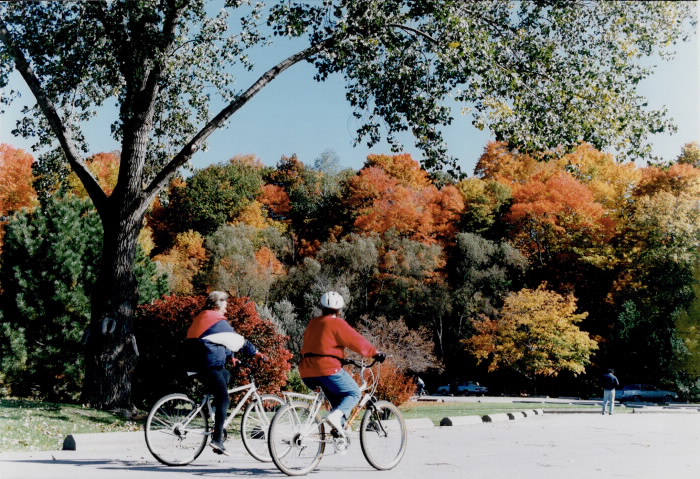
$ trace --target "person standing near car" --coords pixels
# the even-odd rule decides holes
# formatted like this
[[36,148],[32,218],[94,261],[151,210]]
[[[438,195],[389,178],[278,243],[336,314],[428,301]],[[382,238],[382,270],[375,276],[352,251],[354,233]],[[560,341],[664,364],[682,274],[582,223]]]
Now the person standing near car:
[[609,369],[607,373],[602,378],[602,385],[604,390],[602,408],[602,415],[606,414],[606,408],[609,415],[614,414],[615,390],[619,385],[619,381],[614,374],[614,369]]

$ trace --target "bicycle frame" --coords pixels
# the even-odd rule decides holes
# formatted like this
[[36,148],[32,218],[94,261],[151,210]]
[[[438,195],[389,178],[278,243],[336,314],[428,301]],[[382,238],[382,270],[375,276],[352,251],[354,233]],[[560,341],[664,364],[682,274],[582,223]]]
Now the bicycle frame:
[[[224,428],[227,428],[234,418],[240,411],[244,405],[251,396],[255,396],[255,400],[260,404],[260,398],[257,394],[257,388],[255,383],[253,382],[246,385],[233,388],[228,390],[228,394],[231,395],[231,394],[248,390],[244,397],[239,401],[234,409],[229,411],[229,415],[224,423]],[[210,398],[214,396],[209,395]]]
[[[229,410],[229,414],[224,423],[224,428],[228,427],[235,417],[240,411],[251,396],[255,396],[255,400],[259,403],[261,398],[257,395],[257,388],[254,382],[252,382],[246,385],[233,388],[228,390],[228,394],[231,395],[231,394],[248,390],[244,396],[237,404],[233,410]],[[214,396],[210,394],[206,394],[197,408],[194,409],[188,416],[186,421],[181,426],[186,429],[191,421],[196,417],[202,409],[206,406],[209,417],[213,414],[210,399]],[[211,430],[207,434],[211,435]]]
[[[360,367],[360,376],[363,382],[359,386],[360,391],[363,393],[358,405],[354,408],[350,418],[346,422],[346,429],[351,428],[353,424],[360,415],[360,413],[367,405],[371,401],[375,400],[374,395],[378,382],[378,378],[373,377],[374,381],[369,385],[365,375],[366,370],[371,372],[370,367],[375,364],[368,365],[351,362],[350,364]],[[313,418],[319,414],[326,398],[322,390],[318,390],[318,392],[313,392],[309,394],[296,393],[292,392],[282,392],[288,403],[292,402],[295,398],[310,402],[311,408],[309,416],[305,422],[304,429],[308,429],[309,425],[313,422]],[[321,423],[327,423],[325,416]]]

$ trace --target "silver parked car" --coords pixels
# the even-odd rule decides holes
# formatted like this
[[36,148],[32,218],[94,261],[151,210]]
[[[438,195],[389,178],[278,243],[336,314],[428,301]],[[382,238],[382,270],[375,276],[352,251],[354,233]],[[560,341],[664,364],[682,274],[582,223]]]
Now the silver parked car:
[[678,393],[671,391],[661,390],[652,385],[646,384],[631,384],[626,386],[617,394],[617,399],[621,402],[648,402],[667,403],[678,398]]

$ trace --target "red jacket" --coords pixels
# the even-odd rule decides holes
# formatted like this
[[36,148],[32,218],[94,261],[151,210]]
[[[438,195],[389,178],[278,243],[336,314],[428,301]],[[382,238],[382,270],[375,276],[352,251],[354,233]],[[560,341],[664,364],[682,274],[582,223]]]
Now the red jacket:
[[[328,315],[315,318],[310,321],[304,334],[304,340],[301,352],[302,356],[307,353],[326,355],[344,358],[345,347],[353,351],[366,357],[371,357],[377,354],[377,349],[373,346],[359,333],[344,320],[333,315]],[[303,358],[299,366],[299,371],[302,378],[309,377],[329,376],[338,373],[342,367],[339,360],[333,357],[324,356],[320,357],[314,356]]]

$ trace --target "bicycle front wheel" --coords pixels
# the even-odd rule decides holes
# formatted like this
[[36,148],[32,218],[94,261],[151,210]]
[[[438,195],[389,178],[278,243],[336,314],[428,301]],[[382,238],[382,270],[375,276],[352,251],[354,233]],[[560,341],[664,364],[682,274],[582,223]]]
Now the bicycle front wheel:
[[270,426],[268,437],[269,451],[272,459],[279,470],[290,476],[305,475],[314,469],[319,462],[325,449],[325,434],[320,418],[311,416],[311,405],[301,402],[295,402],[281,407],[274,417]]
[[263,462],[269,462],[272,460],[269,453],[268,442],[268,432],[271,421],[277,411],[285,402],[282,398],[271,394],[260,395],[260,401],[253,399],[247,406],[242,417],[241,428],[241,434],[243,443],[247,451],[257,460]]
[[203,409],[191,399],[183,394],[172,394],[159,399],[149,413],[145,425],[145,438],[147,446],[152,455],[161,463],[172,466],[188,465],[199,456],[207,443],[208,435],[208,421]]
[[407,434],[405,422],[398,408],[393,404],[387,401],[377,401],[373,405],[369,405],[363,416],[360,427],[360,442],[363,453],[368,462],[375,468],[379,470],[392,469],[400,462],[406,450]]

